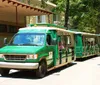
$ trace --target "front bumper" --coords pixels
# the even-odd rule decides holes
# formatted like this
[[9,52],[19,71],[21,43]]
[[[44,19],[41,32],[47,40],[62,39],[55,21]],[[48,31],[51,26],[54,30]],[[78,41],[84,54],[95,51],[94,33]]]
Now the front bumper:
[[4,68],[15,69],[38,69],[39,63],[17,63],[5,62],[0,62],[0,68]]

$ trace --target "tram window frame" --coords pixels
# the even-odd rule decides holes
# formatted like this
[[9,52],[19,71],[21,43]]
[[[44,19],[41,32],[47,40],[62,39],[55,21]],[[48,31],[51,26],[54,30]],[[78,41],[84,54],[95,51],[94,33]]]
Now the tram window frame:
[[[85,44],[87,45],[91,45],[91,46],[96,44],[96,40],[95,37],[85,37]],[[94,40],[91,40],[92,39]]]
[[58,43],[59,47],[59,50],[65,49],[66,48],[66,44],[65,39],[66,39],[65,35],[59,35],[60,40],[59,41],[59,45]]
[[[50,34],[47,34],[46,41],[46,45],[48,46],[52,45],[52,38]],[[48,35],[49,37],[51,39],[48,39]]]
[[[71,46],[72,44],[71,35],[61,35],[60,38],[61,38],[59,42],[60,45],[58,46],[64,49]],[[68,41],[69,39],[69,43]]]

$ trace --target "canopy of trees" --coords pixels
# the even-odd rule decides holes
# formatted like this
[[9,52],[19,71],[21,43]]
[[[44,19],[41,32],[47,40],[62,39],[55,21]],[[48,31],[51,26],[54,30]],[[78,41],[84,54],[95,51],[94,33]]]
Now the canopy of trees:
[[98,28],[100,28],[100,0],[53,0],[51,1],[57,5],[57,9],[56,7],[55,12],[59,12],[62,13],[62,11],[65,15],[65,20],[67,15],[68,16],[67,20],[64,21],[64,24],[66,24],[68,20],[68,24],[67,24],[70,30],[72,28],[80,30],[80,31],[91,32],[95,33],[95,30]]

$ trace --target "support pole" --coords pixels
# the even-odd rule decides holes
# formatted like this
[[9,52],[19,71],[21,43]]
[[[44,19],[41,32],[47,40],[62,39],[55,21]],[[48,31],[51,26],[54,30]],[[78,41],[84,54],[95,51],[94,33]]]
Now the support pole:
[[16,29],[18,29],[18,9],[16,5]]
[[48,15],[48,23],[50,23],[50,15]]

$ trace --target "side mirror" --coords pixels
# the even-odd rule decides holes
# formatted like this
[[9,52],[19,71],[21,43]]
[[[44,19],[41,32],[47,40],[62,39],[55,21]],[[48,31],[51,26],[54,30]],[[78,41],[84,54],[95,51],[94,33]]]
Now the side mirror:
[[4,38],[4,44],[7,45],[7,38]]

